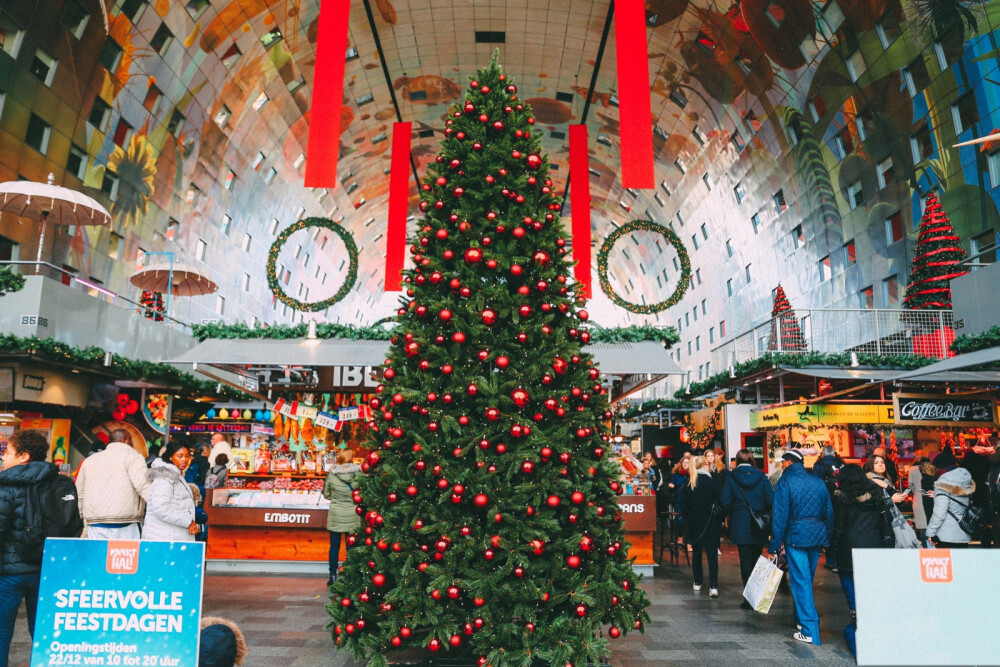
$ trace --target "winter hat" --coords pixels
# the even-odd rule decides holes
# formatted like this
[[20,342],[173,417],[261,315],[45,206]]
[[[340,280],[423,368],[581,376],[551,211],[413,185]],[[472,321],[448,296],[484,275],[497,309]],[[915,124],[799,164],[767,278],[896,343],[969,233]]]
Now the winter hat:
[[214,617],[203,617],[202,625],[198,667],[233,667],[237,665],[241,665],[248,652],[247,646],[243,634],[235,623],[226,619]]
[[781,460],[785,461],[789,461],[793,463],[800,463],[804,462],[804,456],[798,451],[793,449],[787,451],[782,455]]
[[957,461],[953,453],[949,450],[945,450],[937,455],[933,460],[932,463],[936,468],[943,469],[949,469],[957,467]]

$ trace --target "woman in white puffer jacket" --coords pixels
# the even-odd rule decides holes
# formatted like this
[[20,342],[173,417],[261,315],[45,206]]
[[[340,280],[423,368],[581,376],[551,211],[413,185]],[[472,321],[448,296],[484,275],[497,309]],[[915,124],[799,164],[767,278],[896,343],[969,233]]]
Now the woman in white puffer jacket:
[[147,472],[147,476],[150,481],[150,488],[142,534],[142,540],[167,541],[194,541],[199,528],[195,522],[195,502],[190,489],[183,476],[183,472],[187,468],[191,458],[191,450],[182,442],[171,442],[161,456],[153,461],[151,468]]

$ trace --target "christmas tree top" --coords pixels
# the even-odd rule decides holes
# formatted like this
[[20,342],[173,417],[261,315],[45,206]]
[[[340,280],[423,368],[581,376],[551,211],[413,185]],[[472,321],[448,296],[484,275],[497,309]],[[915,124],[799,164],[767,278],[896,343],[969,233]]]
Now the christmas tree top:
[[781,285],[776,287],[772,315],[776,321],[772,321],[768,347],[768,351],[799,352],[807,350],[807,345],[800,327],[799,322]]
[[420,187],[424,221],[411,241],[412,266],[403,273],[405,290],[381,388],[371,404],[376,414],[370,454],[353,486],[361,522],[329,605],[335,645],[383,666],[392,650],[407,648],[472,655],[481,665],[580,664],[602,661],[609,653],[608,640],[642,626],[648,601],[632,570],[617,501],[619,468],[610,460],[609,405],[598,369],[581,348],[590,338],[582,299],[575,299],[559,206],[531,112],[495,59],[470,82],[463,101],[451,107],[440,152]]
[[920,227],[915,255],[911,263],[911,271],[903,306],[909,309],[952,309],[950,280],[968,272],[959,265],[967,256],[960,244],[960,239],[947,217],[935,195],[931,192],[928,196]]

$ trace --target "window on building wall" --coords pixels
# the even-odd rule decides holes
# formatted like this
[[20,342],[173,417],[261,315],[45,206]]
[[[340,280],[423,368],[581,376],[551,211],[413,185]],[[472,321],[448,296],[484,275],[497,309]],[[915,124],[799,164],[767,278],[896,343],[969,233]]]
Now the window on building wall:
[[265,92],[261,92],[254,101],[251,106],[255,111],[259,111],[269,100],[269,98]]
[[0,7],[0,51],[6,53],[13,58],[16,58],[20,50],[25,31]]
[[692,309],[692,313],[693,319],[696,323],[698,320],[698,310],[697,306]]
[[874,308],[874,286],[868,286],[859,291],[859,308],[864,309],[870,309]]
[[707,173],[706,173],[702,175],[702,180],[707,190],[711,191],[712,187]]
[[892,179],[893,160],[891,156],[876,164],[876,171],[877,181],[880,189],[883,189],[888,186]]
[[987,156],[987,163],[991,187],[994,188],[1000,187],[1000,151],[995,151]]
[[67,172],[73,175],[78,179],[83,180],[85,176],[88,163],[88,154],[82,149],[75,145],[71,145],[68,159],[67,160]]
[[225,315],[226,298],[218,294],[216,302],[216,313],[219,315]]
[[793,247],[796,249],[804,245],[804,236],[803,232],[802,225],[798,225],[792,229],[791,234],[792,239],[793,243]]
[[241,55],[241,51],[235,41],[220,58],[224,66],[228,69],[234,65]]
[[701,229],[701,233],[704,239],[708,241],[709,235],[706,224],[702,224],[700,228]]
[[264,179],[265,185],[270,185],[274,180],[277,174],[276,168],[272,167],[265,173]]
[[111,259],[120,260],[124,246],[124,238],[120,235],[114,232],[110,232],[108,250],[108,255]]
[[903,80],[908,92],[911,97],[915,97],[920,93],[928,86],[930,81],[926,66],[922,56],[919,56],[903,69]]
[[886,241],[889,246],[904,239],[904,232],[901,211],[897,212],[885,219],[885,225]]
[[746,281],[748,284],[752,281],[751,270],[751,264],[747,264],[745,267],[745,275]]
[[112,201],[116,200],[119,188],[119,178],[116,173],[106,168],[102,181],[101,190]]
[[761,224],[759,213],[756,213],[751,216],[751,221],[753,230],[756,235]]
[[222,218],[221,229],[223,234],[228,236],[230,232],[232,223],[232,217],[225,213]]
[[991,264],[997,262],[997,236],[995,231],[990,230],[974,236],[970,239],[970,255],[976,258],[974,261],[978,263],[987,263]]
[[207,244],[203,239],[198,239],[196,249],[196,259],[200,261],[204,261],[206,256],[207,248]]
[[37,48],[33,59],[30,65],[30,71],[49,88],[52,85],[58,61],[41,47]]
[[250,252],[252,244],[252,237],[249,233],[245,233],[243,239],[241,246],[244,251]]
[[[78,40],[82,38],[86,27],[90,17],[90,13],[82,6],[79,0],[68,0],[64,7],[62,18],[62,23],[73,36]],[[4,30],[0,27],[0,33]]]
[[279,28],[275,27],[260,37],[260,40],[265,49],[269,49],[283,39],[283,36]]
[[819,260],[819,273],[820,283],[825,282],[831,278],[831,261],[829,256],[825,256]]
[[156,53],[162,56],[170,46],[174,39],[174,35],[164,23],[162,22],[150,40],[150,46]]
[[701,310],[703,315],[707,315],[707,301],[708,300],[704,299],[701,302]]
[[686,327],[690,326],[690,313],[685,313],[684,319],[685,325]]
[[123,148],[127,146],[132,135],[134,128],[126,121],[120,118],[115,130],[113,137],[113,140],[115,144]]
[[921,128],[910,137],[911,152],[914,163],[918,163],[922,162],[934,154],[934,148],[931,131],[929,125],[925,123]]
[[885,307],[890,307],[900,302],[900,293],[898,277],[895,274],[882,281],[882,293],[883,303]]
[[223,183],[224,188],[228,191],[231,191],[234,187],[237,178],[235,172],[231,170],[227,170]]
[[701,347],[700,340],[700,336],[696,336],[695,339],[695,347],[696,351],[700,351]]
[[269,236],[276,236],[279,226],[279,222],[277,218],[272,218],[272,220],[269,229]]
[[833,136],[833,146],[835,155],[838,160],[842,160],[854,151],[853,141],[849,129],[845,127]]
[[221,129],[225,128],[231,116],[231,111],[224,103],[215,115],[213,119],[216,125]]
[[260,166],[262,165],[266,158],[265,154],[262,152],[258,152],[255,157],[251,164],[251,168],[256,171],[259,170]]
[[669,99],[682,109],[685,108],[688,102],[687,98],[682,90],[677,87],[671,89],[669,95]]
[[186,196],[186,201],[190,206],[194,207],[198,205],[200,201],[201,190],[193,183],[189,183],[188,190]]
[[158,113],[163,97],[162,91],[153,83],[151,78],[143,104],[143,106],[154,116]]
[[856,111],[855,118],[855,125],[857,129],[858,138],[862,141],[866,140],[874,128],[874,117],[872,112],[870,106],[864,106]]
[[185,4],[186,9],[193,20],[197,21],[210,5],[210,0],[187,0]]
[[691,237],[694,248],[696,250],[700,249],[700,244],[698,238],[699,237],[695,234],[691,236]]
[[249,292],[251,280],[250,274],[244,273],[241,286],[244,292]]
[[822,96],[818,94],[816,94],[809,100],[807,105],[813,120],[813,122],[818,122],[823,118],[826,113],[825,105]]
[[689,340],[687,343],[687,352],[690,357],[693,353],[692,345],[693,343]]
[[676,271],[680,271],[680,264],[677,257],[674,257],[672,261],[673,263],[674,268]]
[[679,226],[683,227],[685,224],[685,220],[680,210],[676,214],[676,218],[679,225]]
[[716,329],[714,326],[709,328],[709,341],[712,345],[715,341],[716,333]]
[[175,108],[171,113],[171,117],[167,125],[167,132],[176,137],[179,137],[182,131],[186,119],[184,115],[180,113],[180,111]]
[[666,180],[662,181],[661,182],[660,187],[666,195],[667,197],[671,196],[671,191],[668,184]]
[[939,70],[943,72],[949,68],[949,62],[947,54],[943,45],[939,42],[935,42],[933,46],[934,48],[934,52],[937,62]]
[[734,250],[732,244],[731,239],[727,239],[725,243],[725,249],[727,257],[730,258],[734,256]]
[[138,22],[145,10],[148,4],[147,0],[116,0],[112,7],[112,13],[121,14],[127,16],[134,25]]
[[681,318],[678,318],[677,323],[677,327],[679,333],[683,330],[683,322]]
[[700,268],[699,268],[695,270],[694,278],[698,285],[701,285],[702,283]]
[[850,210],[853,210],[863,205],[864,203],[863,189],[862,182],[859,180],[848,185],[847,190],[847,199]]
[[724,320],[720,321],[719,330],[719,334],[720,338],[725,338],[727,334],[726,333],[726,322],[727,321]]
[[783,189],[779,189],[778,191],[774,193],[773,197],[776,207],[778,215],[788,209],[784,194]]
[[167,227],[165,235],[165,239],[170,240],[177,240],[179,230],[180,226],[180,221],[171,217],[168,221]]
[[40,117],[33,113],[30,115],[25,137],[25,144],[33,148],[44,155],[47,152],[51,136],[51,125],[47,123]]
[[843,252],[843,263],[845,268],[856,264],[856,247],[854,239],[846,242],[842,248]]
[[974,91],[969,91],[961,96],[951,107],[952,118],[954,123],[956,135],[974,127],[979,121],[979,114]]
[[876,33],[883,49],[887,50],[892,43],[901,35],[901,28],[899,23],[894,14],[894,11],[890,9],[881,17],[875,27]]
[[772,0],[765,5],[764,15],[774,27],[779,28],[784,23],[785,17],[785,10],[782,4],[773,0]]
[[745,192],[743,188],[742,182],[738,182],[734,188],[734,193],[737,203],[740,204],[745,198]]
[[846,64],[848,72],[851,77],[852,81],[858,81],[866,71],[867,67],[862,53],[860,49],[854,51],[846,60]]
[[803,58],[808,63],[816,59],[822,49],[822,46],[812,34],[806,34],[801,41],[798,46],[799,51]]
[[738,131],[734,131],[731,136],[730,141],[737,152],[740,153],[745,149],[746,145],[743,139],[740,135]]
[[674,162],[675,167],[679,170],[682,175],[687,173],[687,167],[683,159],[677,157]]
[[123,53],[122,47],[114,40],[109,37],[104,43],[98,55],[98,60],[109,72],[114,73],[120,63]]
[[734,293],[733,284],[733,279],[728,279],[727,282],[727,296],[732,297]]

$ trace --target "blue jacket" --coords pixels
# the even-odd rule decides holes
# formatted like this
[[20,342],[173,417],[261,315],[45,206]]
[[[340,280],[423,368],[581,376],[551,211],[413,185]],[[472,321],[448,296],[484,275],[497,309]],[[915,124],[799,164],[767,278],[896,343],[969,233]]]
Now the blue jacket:
[[795,463],[786,468],[774,491],[774,502],[772,518],[772,536],[769,547],[770,552],[776,552],[783,542],[787,547],[804,549],[826,547],[829,543],[829,538],[833,531],[834,521],[832,502],[826,486],[820,478],[807,471],[802,463]]
[[730,514],[730,542],[739,545],[762,545],[768,542],[768,535],[762,534],[750,513],[749,506],[760,513],[770,511],[773,503],[773,491],[764,473],[749,464],[742,464],[726,477],[722,492],[721,503]]

